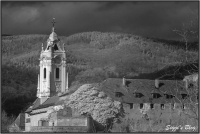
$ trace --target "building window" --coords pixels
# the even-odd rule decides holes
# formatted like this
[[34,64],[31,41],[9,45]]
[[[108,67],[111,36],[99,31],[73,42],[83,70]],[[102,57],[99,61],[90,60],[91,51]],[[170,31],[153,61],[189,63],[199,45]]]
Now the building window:
[[134,94],[136,98],[140,98],[144,96],[142,93],[132,93]]
[[46,79],[46,68],[44,68],[44,79]]
[[175,109],[175,104],[173,102],[171,105],[171,109]]
[[186,94],[181,94],[182,98],[183,99],[185,99],[189,96]]
[[59,68],[56,68],[56,79],[59,79]]
[[186,108],[184,104],[183,103],[182,107],[184,110]]
[[188,88],[193,88],[194,86],[191,82],[188,86]]
[[166,99],[171,99],[176,96],[168,94],[163,94],[166,96]]
[[161,109],[164,109],[164,104],[161,104]]
[[153,109],[154,108],[154,104],[150,104],[150,108]]
[[158,93],[152,93],[152,97],[156,99],[162,96]]
[[143,109],[143,103],[140,104],[140,109]]
[[124,94],[120,92],[115,92],[115,96],[117,97],[121,97],[125,95]]
[[133,109],[133,103],[129,103],[130,107],[130,109]]

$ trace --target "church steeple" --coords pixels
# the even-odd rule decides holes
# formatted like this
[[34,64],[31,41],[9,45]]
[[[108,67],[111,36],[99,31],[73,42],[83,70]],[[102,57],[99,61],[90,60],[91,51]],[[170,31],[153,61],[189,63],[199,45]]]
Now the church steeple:
[[68,90],[68,82],[66,82],[66,78],[68,80],[67,76],[66,75],[66,54],[64,48],[61,47],[60,40],[55,32],[55,18],[53,18],[52,25],[52,31],[47,40],[47,46],[45,50],[43,50],[43,45],[40,57],[40,74],[38,80],[39,85],[38,86],[38,92],[37,94],[38,98],[50,97],[56,95],[64,93]]

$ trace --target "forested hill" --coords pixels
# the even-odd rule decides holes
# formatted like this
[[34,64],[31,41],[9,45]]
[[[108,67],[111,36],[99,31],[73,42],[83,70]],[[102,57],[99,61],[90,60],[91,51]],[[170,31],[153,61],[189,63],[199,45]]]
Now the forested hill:
[[[153,75],[154,72],[158,72],[169,67],[181,66],[185,60],[186,56],[186,52],[184,48],[184,43],[180,42],[177,43],[172,41],[160,40],[146,38],[129,34],[117,33],[87,32],[72,35],[68,37],[62,36],[60,38],[63,44],[64,42],[67,55],[67,61],[68,65],[67,70],[69,74],[71,89],[75,90],[77,86],[83,83],[87,83],[100,82],[109,77],[122,77],[124,76],[133,78],[142,74],[149,74]],[[49,35],[18,35],[16,36],[3,36],[2,39],[2,109],[8,113],[17,115],[19,112],[24,110],[36,98],[37,76],[39,72],[39,55],[41,51],[42,42],[46,48],[46,41]],[[187,54],[188,61],[196,62],[198,59],[198,43],[192,43]]]

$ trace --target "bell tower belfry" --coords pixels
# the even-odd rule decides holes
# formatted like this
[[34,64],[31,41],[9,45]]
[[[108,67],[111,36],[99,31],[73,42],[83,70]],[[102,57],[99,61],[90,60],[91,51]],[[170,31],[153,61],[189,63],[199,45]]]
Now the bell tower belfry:
[[66,73],[66,53],[64,47],[64,43],[61,48],[61,44],[60,40],[55,32],[54,23],[55,25],[55,18],[53,18],[53,22],[52,31],[48,39],[47,40],[47,46],[45,50],[44,51],[43,44],[42,45],[42,50],[40,56],[40,65],[39,63],[40,69],[40,73],[38,76],[38,82],[37,97],[39,98],[46,97],[50,97],[56,95],[65,93],[68,89],[68,73]]

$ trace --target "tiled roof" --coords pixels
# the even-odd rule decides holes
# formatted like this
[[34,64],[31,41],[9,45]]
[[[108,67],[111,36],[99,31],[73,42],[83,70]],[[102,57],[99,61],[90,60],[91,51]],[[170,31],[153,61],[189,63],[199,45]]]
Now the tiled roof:
[[33,105],[28,108],[25,112],[26,113],[28,113],[32,111],[32,109],[37,108],[40,104],[40,99],[38,97],[33,103]]
[[[129,83],[124,86],[122,84],[122,79],[116,78],[109,78],[103,82],[101,86],[101,90],[102,90],[112,98],[119,101],[126,103],[171,103],[176,102],[180,103],[179,99],[181,99],[181,97],[180,92],[177,92],[176,88],[179,91],[185,91],[185,85],[183,81],[179,80],[159,80],[160,85],[158,90],[155,87],[155,82],[154,80],[142,79],[126,79],[127,83]],[[159,93],[162,96],[158,98],[152,98],[151,92]],[[136,92],[138,93],[142,93],[144,96],[140,97],[142,98],[137,98],[132,94]],[[173,97],[172,99],[166,99],[165,95],[164,94],[174,95],[177,97]],[[120,92],[124,94],[124,96],[118,97],[115,96],[115,92]]]
[[34,103],[33,107],[31,108],[33,109],[37,108],[40,104],[40,98],[37,98],[35,102]]
[[34,107],[33,110],[38,109],[45,108],[50,106],[54,106],[59,99],[59,97],[57,96],[53,96],[49,98],[45,101],[45,102],[37,107]]

